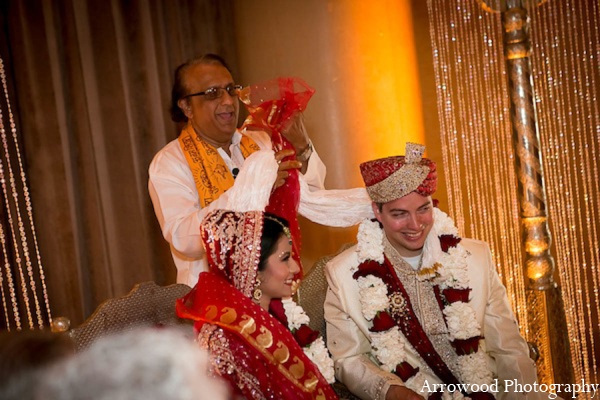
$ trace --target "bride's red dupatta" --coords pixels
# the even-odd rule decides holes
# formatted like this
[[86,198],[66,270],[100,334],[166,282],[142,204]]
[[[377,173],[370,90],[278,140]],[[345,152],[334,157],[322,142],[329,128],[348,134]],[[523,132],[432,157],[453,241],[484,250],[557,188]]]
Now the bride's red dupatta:
[[[274,390],[285,399],[317,399],[322,400],[339,398],[298,344],[290,331],[275,318],[215,273],[204,272],[200,274],[198,284],[188,295],[177,301],[176,309],[179,317],[194,320],[197,332],[206,323],[217,326],[237,337],[243,346],[230,346],[235,360],[251,352],[250,357],[245,357],[245,369],[257,379],[264,393]],[[243,353],[236,355],[237,350]]]

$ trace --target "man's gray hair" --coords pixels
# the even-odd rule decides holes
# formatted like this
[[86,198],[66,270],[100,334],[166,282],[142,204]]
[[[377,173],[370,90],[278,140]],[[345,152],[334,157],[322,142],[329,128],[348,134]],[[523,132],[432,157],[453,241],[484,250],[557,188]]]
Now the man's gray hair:
[[37,399],[84,400],[223,400],[228,398],[227,388],[221,380],[209,375],[209,366],[208,355],[187,335],[181,331],[168,328],[141,328],[98,339],[89,348],[57,365],[44,377]]

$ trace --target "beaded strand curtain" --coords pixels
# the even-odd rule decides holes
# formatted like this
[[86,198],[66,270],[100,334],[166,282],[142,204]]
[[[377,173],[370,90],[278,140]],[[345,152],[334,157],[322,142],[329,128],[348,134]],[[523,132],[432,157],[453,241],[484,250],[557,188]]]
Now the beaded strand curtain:
[[0,58],[0,77],[2,84],[2,96],[0,102],[0,136],[2,144],[0,159],[0,181],[2,201],[2,217],[0,223],[0,242],[2,249],[2,266],[0,270],[0,295],[2,300],[3,322],[7,330],[14,328],[20,330],[26,327],[30,329],[38,328],[42,329],[52,323],[46,282],[35,230],[32,205],[21,152],[20,139],[17,133],[17,127],[9,93],[6,70],[2,58]]
[[490,245],[497,269],[507,288],[510,301],[519,322],[522,334],[527,337],[528,333],[519,232],[517,185],[514,170],[511,142],[508,94],[505,83],[501,25],[499,15],[485,14],[474,1],[453,1],[454,7],[443,1],[429,0],[428,4],[436,80],[443,160],[448,190],[449,211],[456,221],[461,234],[487,241]]
[[552,0],[531,11],[531,29],[533,76],[541,143],[544,155],[550,222],[555,244],[555,256],[561,283],[569,332],[572,361],[576,382],[599,382],[598,367],[600,360],[600,295],[600,179],[598,163],[600,152],[600,111],[597,103],[600,92],[600,35],[598,26],[600,22],[600,7],[598,1],[580,0]]
[[[553,248],[565,306],[575,382],[597,383],[600,339],[599,308],[599,214],[600,207],[598,163],[600,135],[600,116],[597,103],[600,82],[598,65],[600,36],[597,29],[600,19],[597,2],[549,0],[531,11],[532,65],[539,134],[544,165],[550,226],[553,237]],[[528,325],[519,223],[519,209],[513,151],[511,143],[510,108],[503,51],[501,14],[484,11],[477,0],[428,0],[428,6],[445,177],[448,188],[449,213],[455,218],[461,234],[487,241],[490,245],[497,269],[504,282],[523,335],[528,340],[531,333]]]

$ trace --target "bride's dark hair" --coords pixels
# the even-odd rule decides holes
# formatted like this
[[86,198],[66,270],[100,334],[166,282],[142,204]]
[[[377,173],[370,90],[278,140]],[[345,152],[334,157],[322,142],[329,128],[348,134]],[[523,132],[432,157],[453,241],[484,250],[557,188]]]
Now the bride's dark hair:
[[265,213],[263,225],[263,231],[261,239],[261,252],[259,262],[258,270],[261,271],[265,270],[267,260],[275,251],[276,244],[280,237],[289,235],[289,223],[284,219],[269,213]]

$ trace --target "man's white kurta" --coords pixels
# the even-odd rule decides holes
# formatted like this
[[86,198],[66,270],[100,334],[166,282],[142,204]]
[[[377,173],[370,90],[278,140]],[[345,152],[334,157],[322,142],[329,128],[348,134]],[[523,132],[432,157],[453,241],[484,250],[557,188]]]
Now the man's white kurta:
[[[210,211],[226,207],[229,198],[227,191],[207,207],[202,208],[194,179],[190,168],[178,140],[174,139],[156,154],[149,168],[149,180],[148,187],[156,215],[161,227],[164,238],[169,242],[174,261],[177,268],[177,282],[186,284],[192,287],[197,283],[199,273],[208,269],[200,235],[200,222]],[[326,170],[324,164],[314,151],[309,160],[305,180],[311,189],[323,189]],[[235,132],[230,149],[231,157],[219,147],[218,151],[231,171],[235,168],[243,169],[244,161],[240,148],[241,132]],[[253,131],[251,136],[261,149],[271,149],[270,140],[264,132]]]

